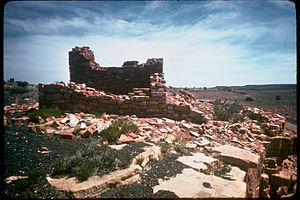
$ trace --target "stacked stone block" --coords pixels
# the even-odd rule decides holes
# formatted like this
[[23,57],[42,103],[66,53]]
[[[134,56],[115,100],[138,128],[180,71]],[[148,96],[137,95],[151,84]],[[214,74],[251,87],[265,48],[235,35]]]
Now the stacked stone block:
[[93,88],[88,87],[84,84],[79,84],[77,85],[73,82],[67,85],[63,82],[50,84],[39,84],[39,103],[41,108],[55,108],[65,112],[81,112],[100,113],[104,112],[118,114],[134,114],[143,117],[161,117],[165,116],[167,106],[166,103],[166,88],[163,73],[156,73],[151,75],[151,88],[133,88],[134,92],[124,95],[108,94],[103,91],[99,91]]
[[[191,107],[186,105],[167,104],[166,87],[164,83],[163,74],[159,73],[151,75],[151,88],[134,88],[134,92],[124,95],[108,94],[103,91],[100,91],[90,87],[88,87],[84,84],[75,84],[73,81],[66,85],[64,82],[49,84],[39,84],[39,104],[40,108],[52,108],[61,110],[63,112],[76,113],[80,112],[95,113],[103,113],[103,112],[122,115],[133,114],[139,117],[166,117],[177,120],[183,120],[195,122],[199,116],[203,114],[201,111],[191,109]],[[171,106],[173,110],[169,110]]]
[[273,114],[262,110],[257,108],[250,108],[250,106],[247,110],[247,113],[250,118],[259,121],[261,124],[261,126],[264,131],[265,134],[272,137],[280,134],[283,133],[285,127],[285,123],[286,121],[285,117],[281,116],[277,114]]
[[70,81],[79,84],[84,83],[88,86],[96,89],[115,94],[127,94],[133,92],[133,88],[150,88],[150,75],[156,73],[162,73],[163,59],[161,58],[156,58],[148,59],[146,63],[138,64],[138,61],[125,61],[122,67],[101,67],[94,59],[94,53],[87,47],[75,47],[69,53],[69,61],[70,77]]
[[197,121],[198,117],[204,113],[193,110],[191,105],[173,104],[167,104],[167,95],[164,75],[162,72],[163,58],[157,58],[148,59],[146,63],[138,64],[138,61],[127,61],[120,67],[102,67],[95,61],[93,52],[87,47],[75,47],[69,53],[70,75],[71,82],[68,85],[63,82],[50,84],[39,84],[39,104],[40,108],[56,108],[64,112],[68,112],[111,113],[124,115],[127,114],[134,114],[140,117],[167,117],[177,120]]

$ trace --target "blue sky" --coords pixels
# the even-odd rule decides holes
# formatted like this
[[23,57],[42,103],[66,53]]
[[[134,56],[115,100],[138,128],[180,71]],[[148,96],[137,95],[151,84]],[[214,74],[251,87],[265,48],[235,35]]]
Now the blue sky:
[[87,2],[69,1],[65,2],[47,1],[10,2],[6,4],[4,11],[4,81],[12,77],[16,80],[27,81],[31,83],[50,83],[54,81],[62,81],[69,82],[69,74],[68,53],[74,46],[89,46],[94,52],[96,62],[105,67],[122,65],[124,61],[133,60],[145,63],[147,58],[164,57],[164,70],[167,86],[198,87],[209,87],[221,85],[272,84],[285,84],[296,83],[296,20],[295,5],[288,1],[268,1],[119,1],[93,1]]

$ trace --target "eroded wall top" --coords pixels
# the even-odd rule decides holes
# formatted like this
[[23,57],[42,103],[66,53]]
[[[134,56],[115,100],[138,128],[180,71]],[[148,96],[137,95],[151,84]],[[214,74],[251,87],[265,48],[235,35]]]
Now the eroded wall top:
[[100,90],[116,94],[127,94],[133,91],[133,88],[150,88],[150,74],[159,73],[163,72],[163,58],[156,58],[148,59],[146,63],[138,64],[138,61],[127,61],[120,67],[103,67],[96,63],[94,57],[94,53],[87,47],[75,47],[69,53],[70,81],[80,84],[80,83],[84,83],[88,86]]

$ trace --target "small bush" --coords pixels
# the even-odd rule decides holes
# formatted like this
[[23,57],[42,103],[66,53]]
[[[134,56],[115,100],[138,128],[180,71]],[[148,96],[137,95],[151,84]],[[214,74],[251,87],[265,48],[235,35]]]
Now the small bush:
[[245,120],[244,119],[244,115],[240,114],[240,110],[241,111],[243,107],[235,100],[233,104],[226,103],[226,99],[222,105],[220,99],[218,99],[213,103],[214,105],[214,114],[217,119],[223,121],[231,121],[236,122]]
[[117,119],[117,120],[112,121],[112,123],[108,128],[103,130],[100,134],[103,139],[103,140],[107,140],[108,142],[112,142],[117,141],[121,134],[125,134],[130,131],[134,133],[138,133],[139,131],[139,129],[137,125],[130,121]]
[[125,168],[131,164],[132,160],[132,156],[129,154],[125,154],[127,155],[120,156],[118,159],[119,163],[118,161],[118,167],[123,168]]
[[222,165],[219,164],[215,170],[214,168],[214,175],[220,177],[224,177],[227,173],[231,171],[232,167],[231,166],[226,164]]
[[245,98],[245,101],[253,101],[254,99],[252,97],[248,96]]
[[38,117],[40,116],[44,119],[45,119],[51,116],[58,117],[62,114],[61,111],[54,109],[43,108],[39,110],[34,110],[28,113],[28,117],[29,117],[31,121],[36,122],[38,122]]
[[276,95],[275,99],[278,101],[281,100],[281,96],[280,95]]
[[14,78],[11,78],[7,81],[10,83],[14,83]]
[[161,146],[161,152],[164,153],[168,153],[170,150],[170,146],[169,145],[165,143],[161,143],[160,148]]
[[198,117],[194,119],[194,123],[199,124],[207,123],[207,119],[205,118],[201,115],[198,116]]
[[79,176],[79,180],[83,181],[88,179],[91,175],[95,173],[96,164],[95,162],[91,160],[87,160],[82,166],[80,169]]
[[17,86],[22,87],[23,87],[23,88],[28,86],[28,82],[24,81],[16,81],[17,85]]
[[143,163],[144,159],[143,157],[140,157],[136,159],[137,164],[140,165]]
[[183,144],[176,144],[174,149],[176,149],[174,150],[181,154],[186,155],[190,154],[189,153],[185,148]]
[[102,117],[104,113],[97,113],[96,115],[95,113],[95,118],[101,118]]
[[67,165],[65,161],[61,160],[57,160],[54,164],[54,174],[63,174],[66,170],[67,172]]

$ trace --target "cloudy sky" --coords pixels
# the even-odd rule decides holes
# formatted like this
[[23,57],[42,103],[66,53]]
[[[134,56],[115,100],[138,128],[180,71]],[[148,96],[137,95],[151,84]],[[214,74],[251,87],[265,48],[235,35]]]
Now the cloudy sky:
[[27,81],[31,83],[50,83],[54,81],[64,81],[69,82],[68,52],[75,46],[89,46],[94,52],[96,62],[105,67],[122,65],[125,60],[136,60],[144,64],[148,58],[162,57],[164,61],[164,70],[167,86],[198,87],[209,87],[221,85],[272,84],[296,83],[296,22],[295,5],[288,1],[269,1],[136,1],[117,2],[104,1],[78,2],[74,1],[64,2],[10,2],[6,4],[4,11],[4,81],[12,77],[16,80]]

